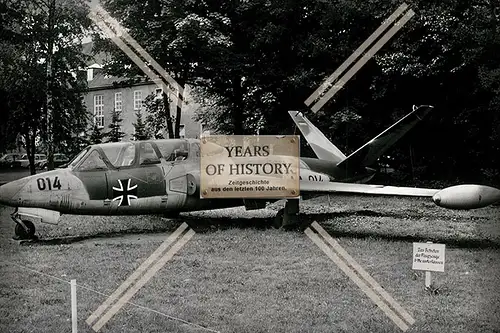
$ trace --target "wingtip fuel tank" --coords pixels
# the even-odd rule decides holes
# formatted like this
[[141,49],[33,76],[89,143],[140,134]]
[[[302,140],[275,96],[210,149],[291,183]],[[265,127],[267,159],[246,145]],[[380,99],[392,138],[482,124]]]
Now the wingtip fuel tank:
[[499,201],[500,201],[500,190],[491,186],[479,185],[465,184],[463,185],[459,185],[446,188],[436,193],[432,199],[436,205],[444,208],[460,210],[476,209],[488,206]]

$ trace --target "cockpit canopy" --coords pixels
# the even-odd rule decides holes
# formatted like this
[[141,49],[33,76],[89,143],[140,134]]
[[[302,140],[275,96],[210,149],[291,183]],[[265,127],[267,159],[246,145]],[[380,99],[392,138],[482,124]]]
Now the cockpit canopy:
[[136,167],[160,163],[162,158],[169,162],[179,162],[190,158],[194,159],[199,158],[199,144],[190,139],[168,139],[164,140],[126,142],[106,143],[89,146],[77,155],[67,166],[78,171],[101,170],[119,168]]

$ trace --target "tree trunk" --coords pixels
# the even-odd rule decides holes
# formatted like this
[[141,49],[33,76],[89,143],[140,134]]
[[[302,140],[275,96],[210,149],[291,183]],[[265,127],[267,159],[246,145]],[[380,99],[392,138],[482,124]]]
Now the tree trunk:
[[182,97],[179,93],[178,95],[178,101],[176,105],[176,113],[175,120],[174,137],[176,138],[180,138],[180,127],[182,112],[182,103],[183,105]]
[[165,118],[167,128],[168,136],[168,138],[172,138],[173,128],[172,120],[170,110],[170,101],[166,93],[167,92],[163,92],[163,106],[165,111],[166,119]]
[[[245,31],[240,24],[233,24],[228,32],[230,39],[233,44],[233,50],[235,50],[230,61],[230,65],[232,69],[230,73],[231,83],[232,87],[229,99],[231,109],[230,112],[233,128],[233,135],[241,135],[246,134],[244,123],[244,111],[245,107],[244,102],[244,89],[242,85],[242,79],[246,70],[240,67],[240,63],[246,63],[244,54],[250,51],[248,46],[253,39]],[[242,18],[242,14],[238,9],[238,4],[234,3],[228,14],[228,18],[233,22],[241,22]]]
[[34,162],[35,162],[35,155],[36,151],[35,142],[35,137],[34,135],[30,135],[30,133],[29,129],[25,132],[24,136],[26,144],[26,152],[28,157],[30,173],[32,175],[36,174],[36,170]]
[[500,16],[500,6],[496,5],[493,0],[490,0],[489,2],[490,10],[492,18],[491,19],[492,30],[494,37],[498,32],[498,19]]
[[53,128],[53,117],[52,94],[52,88],[51,84],[52,80],[52,69],[53,47],[54,44],[53,35],[54,20],[53,20],[55,12],[55,0],[51,0],[49,8],[48,19],[47,63],[47,89],[46,94],[47,102],[47,164],[48,170],[54,170],[54,151]]
[[175,134],[175,138],[180,138],[180,128],[182,113],[182,109],[184,105],[184,99],[185,93],[184,95],[185,84],[186,80],[185,77],[179,77],[177,81],[179,85],[183,88],[182,92],[177,91],[176,115],[175,118],[175,130],[174,128]]
[[241,77],[237,74],[232,81],[233,90],[232,103],[232,110],[231,110],[233,126],[233,135],[243,135],[245,131],[243,123],[244,119],[243,113],[244,109],[243,96],[243,89],[241,85]]

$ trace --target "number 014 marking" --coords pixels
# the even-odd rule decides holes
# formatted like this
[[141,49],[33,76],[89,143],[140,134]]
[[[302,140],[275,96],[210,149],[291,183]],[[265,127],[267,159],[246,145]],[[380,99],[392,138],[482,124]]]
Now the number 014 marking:
[[42,191],[47,189],[50,190],[56,189],[60,190],[61,188],[60,180],[59,179],[57,175],[53,180],[49,177],[45,178],[38,178],[37,181],[37,185],[39,190]]

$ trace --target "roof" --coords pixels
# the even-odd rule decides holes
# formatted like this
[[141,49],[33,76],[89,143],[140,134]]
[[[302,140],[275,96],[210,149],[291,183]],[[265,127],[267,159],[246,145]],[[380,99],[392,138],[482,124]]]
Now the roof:
[[122,86],[128,86],[149,85],[154,84],[153,82],[144,78],[139,76],[133,79],[131,78],[106,75],[102,72],[98,72],[91,81],[88,81],[88,90],[113,89]]
[[105,75],[103,72],[103,66],[105,62],[111,59],[111,55],[101,52],[94,54],[93,49],[94,43],[91,41],[86,43],[82,43],[82,52],[91,57],[86,63],[87,68],[92,68],[97,69],[92,80],[88,82],[88,89],[93,90],[114,89],[121,86],[128,86],[151,85],[155,84],[150,79],[142,76],[136,76],[135,78],[121,77],[109,75]]
[[97,70],[92,80],[88,82],[88,89],[90,90],[113,89],[122,85],[132,86],[153,84],[153,82],[144,77],[138,76],[134,79],[109,75],[105,75],[101,69],[102,69],[105,62],[110,59],[110,56],[104,52],[100,52],[96,54],[93,53],[93,47],[94,43],[92,42],[82,43],[82,52],[91,57],[86,63],[87,68],[92,68]]

